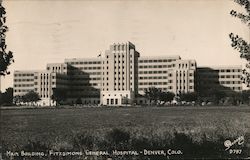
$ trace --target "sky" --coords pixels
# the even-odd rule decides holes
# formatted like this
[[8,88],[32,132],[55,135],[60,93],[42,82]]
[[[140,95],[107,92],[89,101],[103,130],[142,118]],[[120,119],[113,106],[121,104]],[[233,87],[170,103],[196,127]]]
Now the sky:
[[4,0],[3,4],[7,12],[7,22],[6,24],[9,28],[6,39],[7,45],[7,49],[13,51],[15,62],[9,67],[10,75],[1,78],[1,90],[3,91],[9,87],[13,87],[13,74],[14,70],[41,70],[45,69],[47,63],[58,63],[63,62],[65,58],[86,58],[96,57],[100,52],[104,53],[112,43],[129,41],[135,44],[137,50],[143,56],[157,56],[180,55],[182,59],[195,59],[198,66],[240,65],[244,62],[239,58],[239,53],[230,46],[229,33],[234,32],[249,41],[250,29],[239,20],[230,16],[231,9],[235,9],[239,11],[245,11],[242,7],[230,0],[137,0],[133,1],[117,0],[67,0]]

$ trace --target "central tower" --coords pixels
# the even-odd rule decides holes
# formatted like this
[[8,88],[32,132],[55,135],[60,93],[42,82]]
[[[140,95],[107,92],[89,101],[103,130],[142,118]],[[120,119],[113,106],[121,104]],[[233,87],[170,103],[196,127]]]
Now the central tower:
[[118,43],[111,45],[109,50],[105,51],[105,56],[102,62],[102,81],[100,98],[101,100],[101,104],[106,105],[123,105],[132,104],[138,92],[138,57],[141,55],[135,50],[135,45],[130,42],[124,43]]

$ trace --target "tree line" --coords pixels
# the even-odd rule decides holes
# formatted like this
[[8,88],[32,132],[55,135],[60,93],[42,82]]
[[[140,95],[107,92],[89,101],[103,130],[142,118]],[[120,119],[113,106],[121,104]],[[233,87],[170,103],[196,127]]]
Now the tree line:
[[29,104],[33,105],[40,100],[41,100],[39,94],[34,91],[30,91],[27,93],[23,95],[19,95],[13,96],[13,88],[7,88],[5,92],[0,92],[0,105],[5,105],[7,106],[21,104],[25,104],[29,103]]
[[171,104],[175,100],[177,104],[184,104],[205,105],[211,104],[218,105],[239,105],[244,104],[249,105],[250,103],[250,90],[243,90],[242,92],[226,91],[215,88],[212,88],[208,90],[206,90],[202,92],[192,92],[182,93],[180,92],[175,95],[174,93],[166,91],[165,92],[160,89],[161,88],[150,87],[145,90],[145,94],[144,97],[145,97],[149,100],[149,104],[152,105],[158,105]]
[[[150,105],[167,105],[173,104],[173,100],[179,104],[183,104],[204,105],[212,104],[217,105],[238,105],[245,104],[250,105],[250,90],[244,90],[241,92],[226,92],[222,90],[214,89],[210,89],[203,93],[198,92],[179,93],[175,95],[174,93],[167,91],[163,91],[159,88],[154,87],[150,87],[145,90],[145,95],[141,96],[148,100]],[[13,96],[13,88],[8,88],[5,92],[1,93],[0,91],[0,105],[12,105],[27,104],[34,105],[41,99],[38,93],[34,91],[31,91],[23,95],[19,95]],[[52,97],[50,98],[58,105],[64,104],[67,99],[67,89],[58,89],[54,88]],[[81,97],[78,97],[75,102],[75,104],[82,104]]]

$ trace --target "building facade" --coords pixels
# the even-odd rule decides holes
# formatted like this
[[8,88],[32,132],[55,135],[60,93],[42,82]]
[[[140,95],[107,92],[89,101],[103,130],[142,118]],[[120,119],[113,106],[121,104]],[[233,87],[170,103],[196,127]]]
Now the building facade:
[[146,57],[141,57],[134,44],[130,42],[116,43],[110,45],[109,49],[105,51],[105,55],[94,58],[79,58],[67,59],[62,63],[51,63],[47,64],[46,69],[41,71],[14,71],[14,96],[27,94],[30,90],[38,93],[41,99],[37,104],[45,106],[56,105],[51,98],[55,89],[62,89],[67,96],[67,102],[74,104],[78,98],[83,104],[87,104],[116,105],[114,106],[128,105],[136,103],[146,103],[143,97],[145,90],[151,87],[159,88],[163,91],[173,92],[175,94],[193,92],[197,92],[211,88],[218,87],[222,90],[230,90],[238,92],[242,90],[241,75],[241,66],[200,67],[197,67],[196,60],[182,60],[180,56]]
[[102,61],[102,77],[101,94],[100,99],[102,105],[125,105],[133,103],[135,98],[138,93],[138,59],[140,55],[136,50],[134,45],[130,42],[125,42],[127,43],[115,44],[111,45],[109,50],[105,51],[105,56]]
[[197,91],[202,92],[206,91],[210,89],[217,89],[222,90],[226,92],[238,92],[242,91],[242,82],[241,78],[242,74],[242,66],[211,66],[209,67],[198,67],[197,70],[197,74],[196,78],[197,84]]

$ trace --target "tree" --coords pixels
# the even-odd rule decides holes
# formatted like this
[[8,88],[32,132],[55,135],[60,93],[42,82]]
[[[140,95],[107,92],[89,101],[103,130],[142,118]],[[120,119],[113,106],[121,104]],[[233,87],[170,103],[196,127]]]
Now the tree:
[[51,98],[52,98],[52,100],[59,104],[63,101],[65,101],[67,98],[67,89],[61,88],[54,88],[52,89],[53,93],[53,94]]
[[3,95],[1,91],[0,92],[0,105],[4,104],[3,103]]
[[40,97],[38,93],[33,91],[30,91],[24,95],[23,96],[22,98],[24,102],[29,102],[27,103],[31,102],[33,104],[35,102],[39,101],[40,99]]
[[18,95],[17,95],[13,97],[13,103],[16,105],[21,104],[19,103],[23,102],[22,96]]
[[8,67],[13,61],[14,63],[13,54],[11,51],[6,51],[7,46],[5,42],[5,37],[6,37],[5,33],[8,31],[8,27],[5,25],[6,21],[6,13],[5,9],[2,5],[2,1],[1,0],[0,7],[0,35],[1,39],[0,44],[0,76],[6,76],[4,75],[11,73],[8,71]]
[[[235,49],[240,52],[240,57],[247,60],[246,69],[243,69],[243,73],[242,80],[247,86],[248,87],[250,87],[250,75],[249,71],[250,67],[250,44],[242,38],[239,36],[232,33],[230,33],[229,36],[231,40],[231,46]],[[245,8],[246,13],[241,13],[234,10],[231,10],[230,14],[234,17],[236,17],[238,18],[250,28],[250,1],[248,0],[233,0],[241,6]]]
[[192,102],[197,100],[197,93],[195,92],[189,92],[187,93],[183,93],[179,94],[179,97],[181,101]]
[[243,104],[244,103],[249,105],[250,103],[250,90],[246,90],[242,91],[241,96]]
[[163,92],[161,89],[153,87],[150,87],[146,89],[145,92],[145,97],[149,99],[150,103],[151,104],[153,100],[154,104],[162,103],[161,102],[163,101],[164,103],[172,101],[175,95],[174,93],[170,92]]
[[213,90],[211,93],[212,97],[210,98],[212,98],[212,102],[216,103],[214,104],[219,104],[220,103],[220,99],[221,100],[227,96],[225,92],[221,90]]
[[160,95],[159,100],[164,102],[164,105],[166,102],[170,102],[174,99],[175,95],[174,93],[170,92],[161,92]]
[[7,88],[5,92],[4,93],[0,93],[0,104],[3,105],[3,104],[6,105],[12,105],[13,101],[13,88]]
[[159,94],[161,93],[161,90],[157,88],[153,87],[150,87],[145,90],[145,94],[146,98],[148,98],[150,102],[150,105],[153,100],[156,104],[159,98]]

